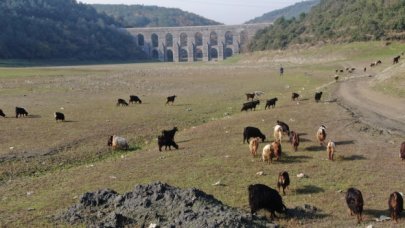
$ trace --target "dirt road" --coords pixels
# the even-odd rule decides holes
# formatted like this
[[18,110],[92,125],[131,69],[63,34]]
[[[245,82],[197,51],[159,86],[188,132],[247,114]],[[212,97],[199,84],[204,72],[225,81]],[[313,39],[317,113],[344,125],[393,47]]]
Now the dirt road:
[[401,135],[405,135],[405,99],[392,97],[375,91],[370,88],[369,84],[374,77],[360,77],[340,82],[340,84],[335,92],[335,94],[342,105],[356,114],[359,118],[362,121],[373,127],[389,130],[390,131]]

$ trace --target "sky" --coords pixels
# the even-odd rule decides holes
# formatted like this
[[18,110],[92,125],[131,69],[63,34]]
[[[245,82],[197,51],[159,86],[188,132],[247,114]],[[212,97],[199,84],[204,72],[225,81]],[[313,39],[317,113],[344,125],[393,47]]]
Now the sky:
[[144,5],[153,5],[165,7],[178,8],[219,22],[228,25],[232,25],[241,24],[249,20],[262,15],[265,13],[291,5],[297,2],[301,2],[303,0],[78,0],[78,2],[90,4],[120,4],[133,5],[137,4]]

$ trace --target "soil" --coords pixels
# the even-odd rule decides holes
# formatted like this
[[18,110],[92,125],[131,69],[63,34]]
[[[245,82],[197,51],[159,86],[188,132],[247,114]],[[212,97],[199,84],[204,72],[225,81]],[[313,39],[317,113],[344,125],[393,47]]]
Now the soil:
[[134,190],[121,195],[113,190],[107,189],[102,189],[96,192],[89,192],[82,195],[79,204],[73,206],[66,211],[58,215],[56,219],[75,225],[84,223],[89,227],[121,227],[135,225],[141,227],[277,227],[277,225],[269,222],[265,218],[256,216],[241,210],[227,206],[212,196],[207,194],[200,190],[194,188],[188,189],[180,189],[161,182],[157,182],[147,185],[141,185],[135,186]]
[[335,92],[335,94],[338,98],[340,104],[347,109],[352,112],[363,122],[375,128],[381,129],[393,133],[401,135],[405,135],[405,99],[398,98],[390,96],[374,91],[369,85],[375,80],[378,80],[379,74],[374,78],[373,76],[357,77],[340,82],[338,87]]

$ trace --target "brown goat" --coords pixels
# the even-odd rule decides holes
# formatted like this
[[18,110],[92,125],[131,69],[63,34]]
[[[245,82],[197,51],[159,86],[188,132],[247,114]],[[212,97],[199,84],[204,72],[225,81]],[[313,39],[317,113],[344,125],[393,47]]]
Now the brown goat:
[[249,149],[252,156],[255,157],[257,155],[257,151],[259,144],[259,138],[254,138],[250,141],[249,145]]
[[398,223],[398,219],[400,215],[400,214],[403,210],[403,198],[400,193],[396,192],[392,192],[394,193],[391,193],[389,198],[388,203],[390,214],[391,219],[397,223]]
[[329,140],[329,141],[327,145],[328,159],[333,161],[334,160],[335,144],[333,141]]
[[297,151],[300,141],[299,136],[295,131],[291,131],[290,134],[290,142],[293,147],[295,152]]

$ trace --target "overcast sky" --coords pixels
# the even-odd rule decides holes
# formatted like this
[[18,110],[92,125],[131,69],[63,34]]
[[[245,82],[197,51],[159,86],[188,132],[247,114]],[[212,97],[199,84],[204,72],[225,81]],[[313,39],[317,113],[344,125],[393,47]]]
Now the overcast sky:
[[262,15],[270,11],[291,5],[297,2],[301,2],[303,0],[78,0],[78,2],[93,4],[120,4],[133,5],[137,4],[150,5],[155,5],[165,7],[179,8],[185,11],[191,12],[202,16],[228,25],[241,24],[249,20]]

